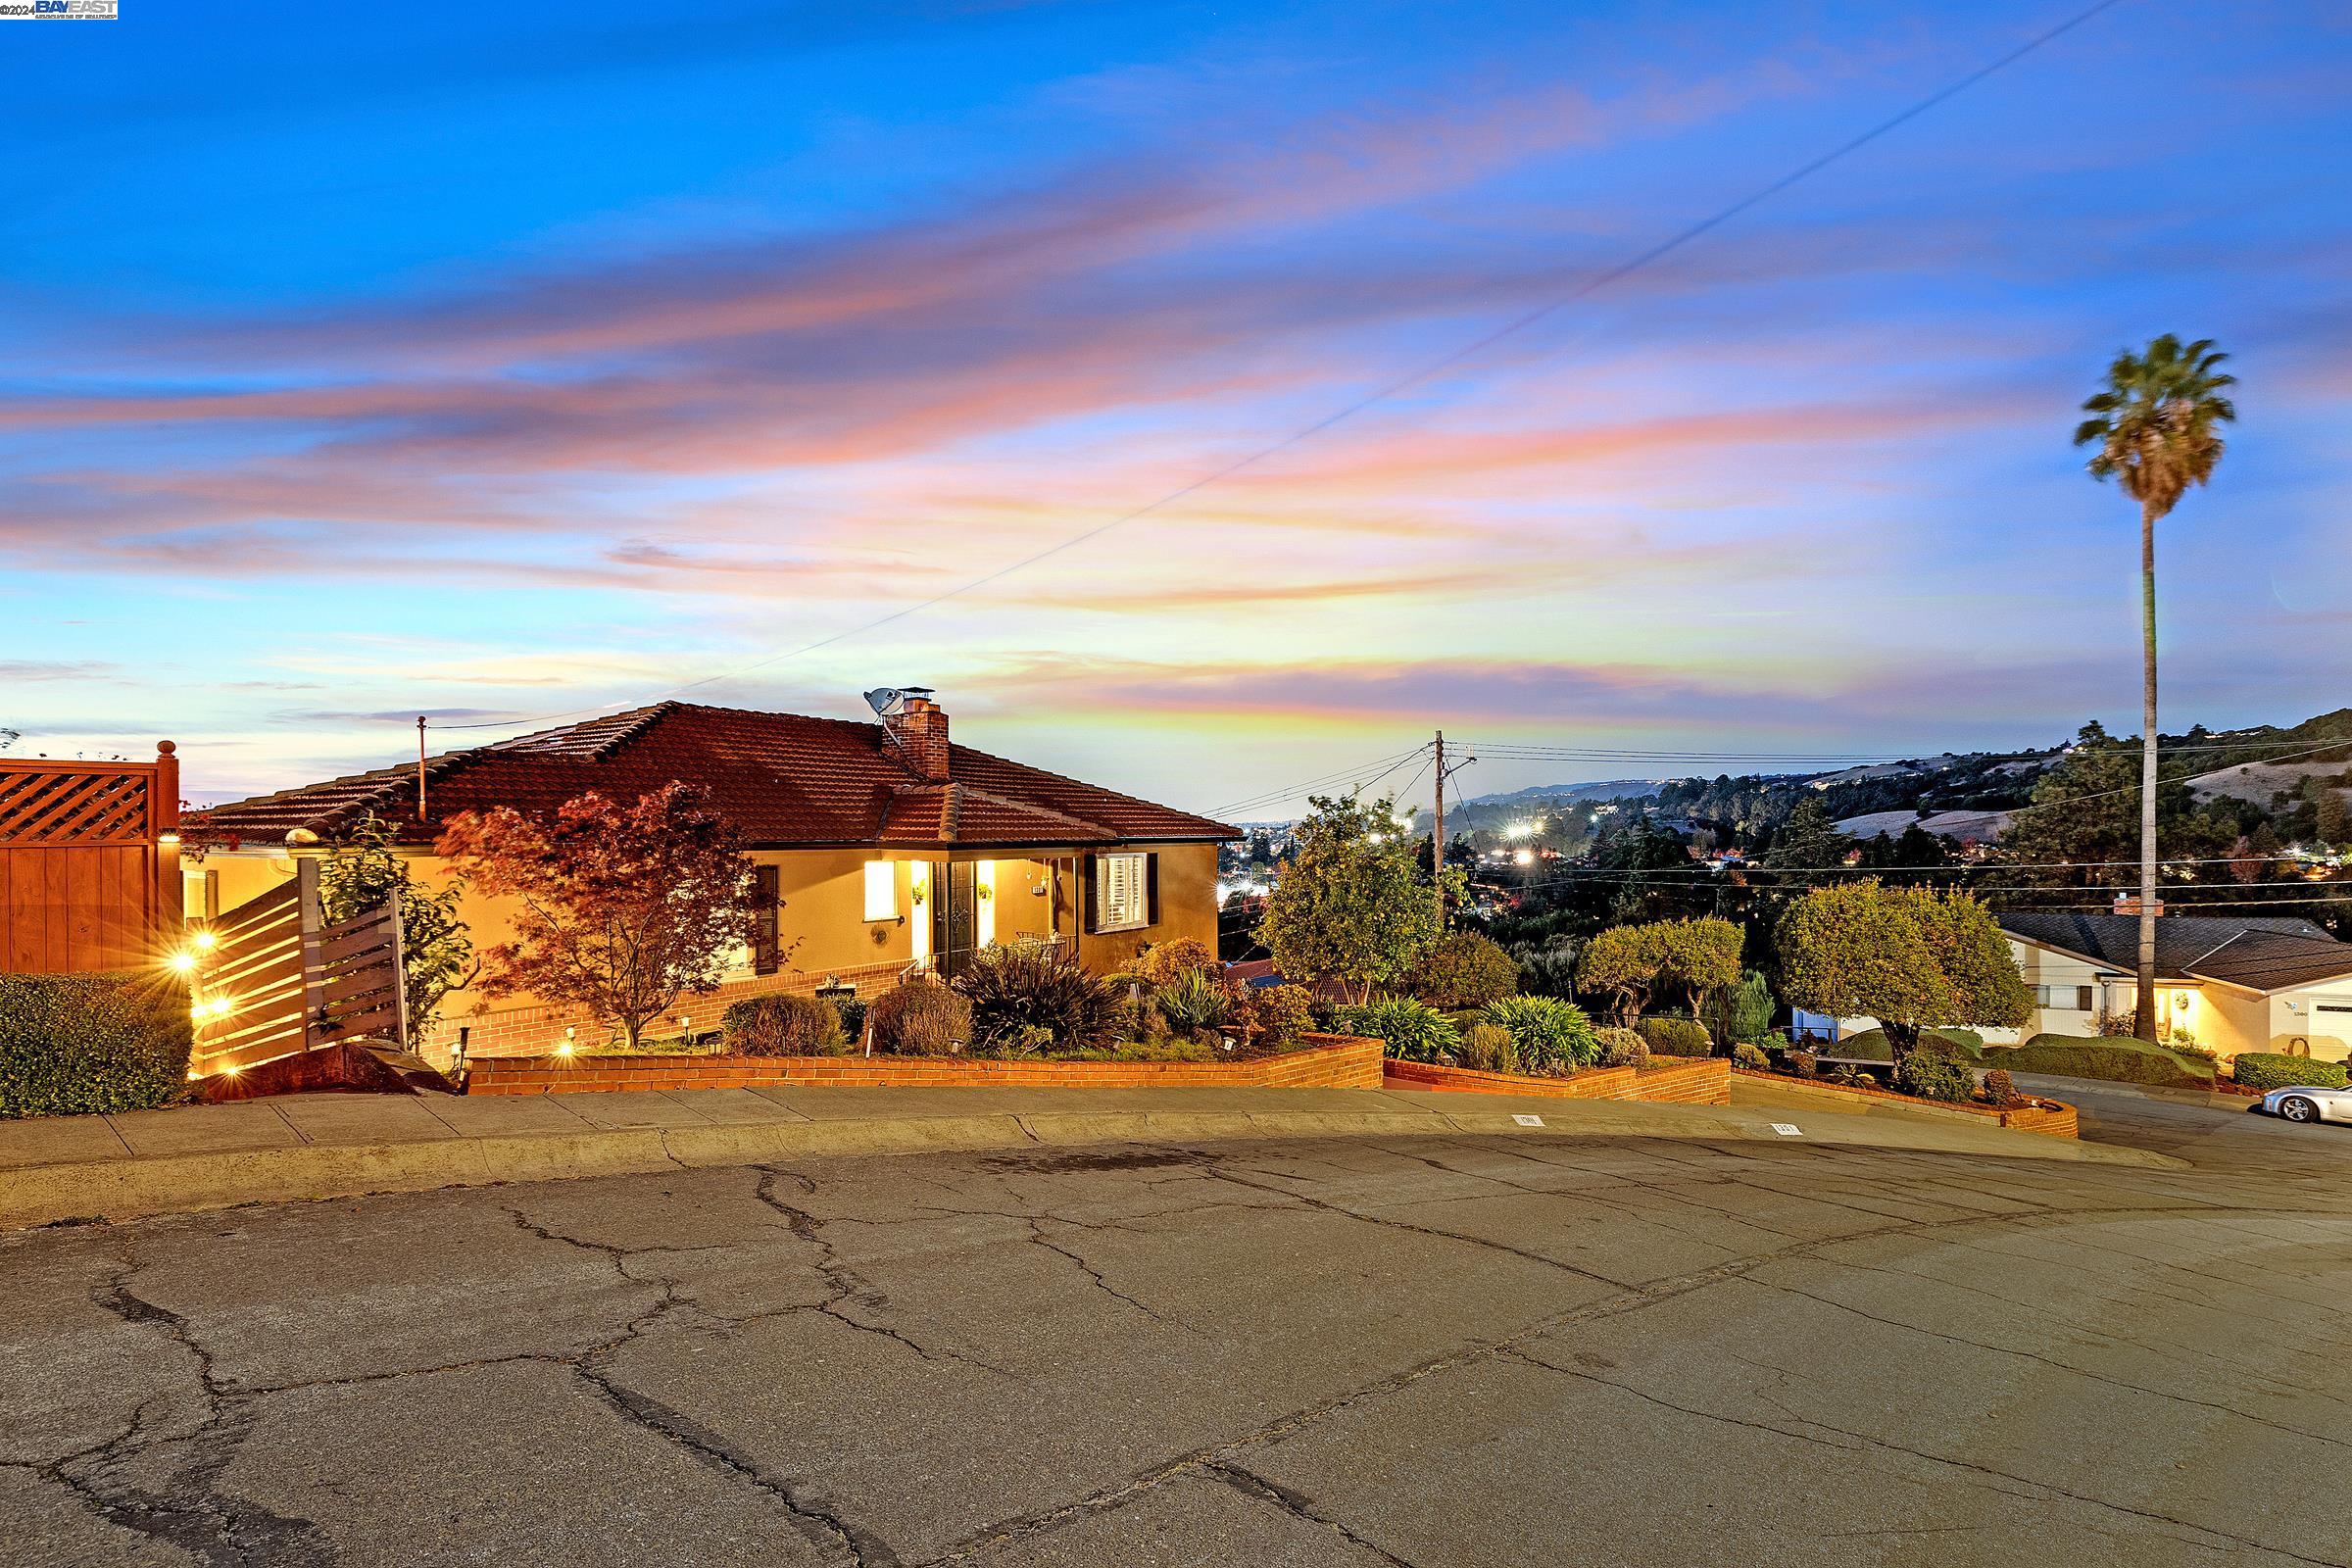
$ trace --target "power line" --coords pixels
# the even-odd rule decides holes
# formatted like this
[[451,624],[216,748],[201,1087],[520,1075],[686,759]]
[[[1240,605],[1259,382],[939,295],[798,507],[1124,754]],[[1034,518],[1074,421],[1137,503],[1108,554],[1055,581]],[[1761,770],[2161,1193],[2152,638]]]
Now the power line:
[[[724,672],[670,688],[650,702],[751,673],[860,636],[984,587],[1161,510],[1341,424],[1573,305],[1608,288],[1935,109],[2117,5],[2123,0],[2098,1],[1933,93],[1576,287],[1275,441],[1150,502],[982,575],[873,619]],[[599,707],[523,718],[441,726],[453,730],[504,728],[603,711]]]
[[1257,808],[1295,799],[1310,790],[1345,783],[1354,783],[1361,788],[1430,749],[1426,743],[1388,758],[1343,769],[1277,790],[1270,790],[1211,808],[1208,815],[1223,816],[1233,812]]

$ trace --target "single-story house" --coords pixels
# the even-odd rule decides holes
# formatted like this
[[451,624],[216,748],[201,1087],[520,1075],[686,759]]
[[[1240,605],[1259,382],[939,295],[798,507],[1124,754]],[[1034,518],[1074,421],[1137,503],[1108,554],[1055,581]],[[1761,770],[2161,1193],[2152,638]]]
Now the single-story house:
[[[2226,1060],[2243,1052],[2274,1052],[2337,1060],[2352,1055],[2352,948],[2304,918],[2164,913],[2156,921],[2156,994],[2160,1031],[2181,1030]],[[2139,920],[2135,914],[2023,912],[1997,916],[2038,1005],[2027,1033],[2094,1035],[2101,1012],[2128,1013],[2134,1005]]]
[[[755,870],[760,928],[717,994],[680,999],[678,1013],[699,1034],[740,996],[843,985],[872,996],[917,965],[952,975],[982,946],[1022,941],[1059,944],[1096,971],[1112,970],[1151,944],[1179,937],[1217,944],[1216,851],[1236,828],[950,742],[949,717],[923,687],[887,696],[879,723],[667,702],[439,756],[419,764],[412,762],[220,806],[191,816],[188,836],[212,847],[188,870],[188,914],[215,918],[295,877],[298,858],[319,854],[370,815],[391,824],[415,874],[431,883],[451,874],[432,847],[450,817],[504,806],[545,813],[590,790],[626,802],[677,780],[702,787],[740,834]],[[447,1000],[425,1049],[433,1057],[531,1053],[602,1037],[584,1015],[533,1000],[459,991]],[[507,939],[512,922],[498,901],[470,893],[461,909],[478,949]]]
[[[2180,1030],[2226,1062],[2243,1052],[2268,1052],[2338,1060],[2352,1057],[2352,947],[2302,918],[2165,913],[2156,921],[2156,997],[2160,1031]],[[2037,1034],[2096,1036],[2101,1014],[2128,1014],[2135,1004],[2138,917],[2134,914],[2030,912],[1996,914],[2035,1006],[2024,1028],[1980,1030],[1989,1044],[2012,1044]],[[1876,1020],[1797,1016],[1799,1030],[1839,1037],[1875,1027]]]

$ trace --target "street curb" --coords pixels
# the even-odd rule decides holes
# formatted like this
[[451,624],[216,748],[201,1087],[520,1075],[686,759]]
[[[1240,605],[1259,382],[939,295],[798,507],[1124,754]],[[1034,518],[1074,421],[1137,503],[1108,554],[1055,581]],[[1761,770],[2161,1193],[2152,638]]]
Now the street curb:
[[[933,1117],[860,1118],[639,1128],[249,1150],[201,1154],[70,1162],[0,1170],[0,1232],[74,1221],[118,1221],[268,1202],[300,1201],[488,1185],[753,1164],[824,1155],[867,1155],[1140,1143],[1245,1141],[1280,1138],[1494,1135],[1785,1142],[1769,1117],[1752,1111],[1664,1120],[1655,1105],[1545,1102],[1542,1126],[1523,1125],[1510,1110],[1382,1111],[1033,1112]],[[1923,1140],[1891,1118],[1843,1117],[1831,1126],[1809,1117],[1801,1136],[1816,1145],[1914,1149],[1929,1152],[2186,1168],[2187,1162],[2150,1152],[1989,1130],[1956,1146],[1951,1136]]]

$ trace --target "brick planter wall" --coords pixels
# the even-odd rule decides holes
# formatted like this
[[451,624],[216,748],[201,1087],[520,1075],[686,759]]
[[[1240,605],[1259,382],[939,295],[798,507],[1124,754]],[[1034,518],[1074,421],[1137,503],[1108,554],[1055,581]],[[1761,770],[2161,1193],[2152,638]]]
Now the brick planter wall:
[[1730,1065],[1728,1058],[1697,1058],[1674,1065],[1645,1071],[1625,1067],[1588,1069],[1566,1078],[1523,1075],[1390,1059],[1384,1063],[1384,1081],[1389,1088],[1633,1102],[1728,1104]]
[[1381,1084],[1381,1042],[1355,1037],[1308,1035],[1311,1046],[1281,1055],[1230,1062],[1152,1062],[1015,1060],[908,1056],[585,1055],[474,1059],[466,1088],[468,1095],[525,1095],[630,1090],[690,1090],[789,1084],[827,1087],[1049,1087],[1053,1088],[1261,1087],[1376,1088]]
[[1767,1083],[1802,1098],[1811,1098],[1843,1110],[1865,1109],[1873,1102],[1888,1106],[2066,1138],[2079,1138],[2079,1118],[2076,1106],[2046,1100],[2042,1105],[1997,1109],[1988,1105],[1925,1101],[1893,1092],[1872,1088],[1797,1079],[1788,1075],[1741,1070],[1739,1076]]

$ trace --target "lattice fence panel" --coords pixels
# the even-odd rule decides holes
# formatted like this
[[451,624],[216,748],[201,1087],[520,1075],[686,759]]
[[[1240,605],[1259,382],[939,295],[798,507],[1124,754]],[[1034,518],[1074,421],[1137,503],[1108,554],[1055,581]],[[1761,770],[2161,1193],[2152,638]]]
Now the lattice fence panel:
[[140,766],[117,770],[78,764],[68,767],[16,765],[0,768],[0,845],[57,845],[91,846],[150,843],[152,768]]

